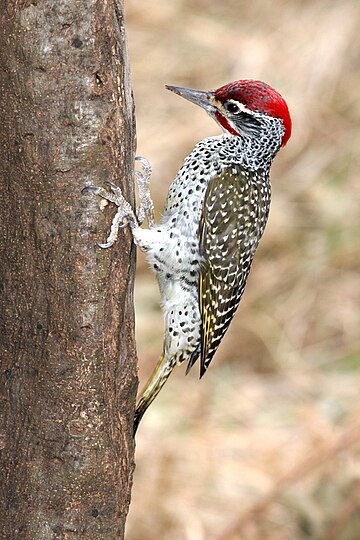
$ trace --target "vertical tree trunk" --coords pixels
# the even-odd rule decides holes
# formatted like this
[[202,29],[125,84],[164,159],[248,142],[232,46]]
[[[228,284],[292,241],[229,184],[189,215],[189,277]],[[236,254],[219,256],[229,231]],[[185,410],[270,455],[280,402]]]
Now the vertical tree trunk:
[[0,342],[1,346],[0,491],[0,537],[7,540],[88,539],[122,539],[130,497],[133,463],[132,425],[137,384],[132,296],[134,259],[129,230],[123,228],[115,248],[105,251],[98,249],[96,242],[106,239],[114,209],[109,206],[102,212],[97,197],[80,194],[86,184],[98,184],[108,179],[121,184],[127,197],[133,201],[132,182],[134,128],[122,0],[2,0],[0,14],[0,205]]

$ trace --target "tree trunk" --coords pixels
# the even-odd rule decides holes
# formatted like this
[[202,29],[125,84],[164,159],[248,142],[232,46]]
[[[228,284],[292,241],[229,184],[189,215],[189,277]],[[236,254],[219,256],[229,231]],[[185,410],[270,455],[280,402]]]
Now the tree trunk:
[[123,538],[132,480],[134,446],[132,430],[137,383],[133,304],[134,251],[128,229],[122,229],[114,249],[102,250],[96,244],[106,239],[114,210],[110,205],[102,212],[99,197],[80,194],[83,186],[111,180],[121,184],[128,199],[133,200],[132,190],[134,126],[122,0],[2,0],[0,14],[0,201],[0,341],[1,345],[0,448],[0,537],[7,540],[90,539],[103,540]]

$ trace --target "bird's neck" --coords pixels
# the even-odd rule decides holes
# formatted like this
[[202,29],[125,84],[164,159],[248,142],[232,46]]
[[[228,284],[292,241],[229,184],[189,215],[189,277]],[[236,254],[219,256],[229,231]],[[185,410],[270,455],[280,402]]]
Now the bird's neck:
[[264,134],[258,138],[251,136],[236,136],[224,134],[218,138],[221,143],[222,150],[219,153],[220,158],[225,158],[225,161],[231,161],[242,165],[250,169],[270,169],[273,160],[281,145],[281,139]]

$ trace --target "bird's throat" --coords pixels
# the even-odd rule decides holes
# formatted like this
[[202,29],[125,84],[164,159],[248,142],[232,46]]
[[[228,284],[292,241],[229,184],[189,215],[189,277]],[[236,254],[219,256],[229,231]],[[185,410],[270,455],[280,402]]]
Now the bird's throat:
[[228,132],[233,135],[238,136],[240,135],[232,126],[229,122],[220,112],[216,111],[215,114],[216,119],[219,124]]

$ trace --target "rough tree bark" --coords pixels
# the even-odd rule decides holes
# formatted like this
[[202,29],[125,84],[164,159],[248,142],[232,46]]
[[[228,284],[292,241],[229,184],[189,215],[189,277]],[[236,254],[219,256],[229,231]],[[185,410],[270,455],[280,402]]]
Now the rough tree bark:
[[98,249],[96,242],[105,240],[114,210],[109,206],[102,212],[97,197],[80,194],[86,184],[101,184],[107,178],[121,184],[127,197],[133,201],[132,187],[134,128],[122,0],[2,0],[0,14],[0,202],[0,341],[1,345],[0,490],[0,537],[9,540],[87,539],[116,540],[123,538],[125,520],[130,499],[134,449],[132,425],[137,385],[132,292],[135,256],[129,231],[123,228],[115,248],[105,251]]

